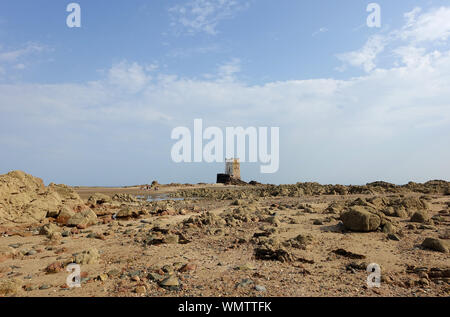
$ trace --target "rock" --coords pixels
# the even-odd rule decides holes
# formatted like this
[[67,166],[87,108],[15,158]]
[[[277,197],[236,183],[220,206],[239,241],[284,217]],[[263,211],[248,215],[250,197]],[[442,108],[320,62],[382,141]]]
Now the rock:
[[127,203],[138,202],[138,199],[134,196],[130,194],[115,194],[112,198],[113,201],[123,202]]
[[239,199],[235,200],[234,200],[232,204],[232,205],[236,206],[240,206],[243,205],[243,201]]
[[60,262],[56,262],[52,263],[45,268],[45,272],[48,274],[53,274],[58,273],[64,271],[63,264]]
[[135,282],[139,282],[140,281],[140,277],[137,275],[133,276],[131,276],[131,280]]
[[4,175],[0,175],[0,223],[11,221],[18,223],[34,223],[39,222],[45,219],[47,215],[52,216],[58,215],[62,206],[69,206],[71,207],[84,204],[80,197],[76,194],[72,188],[62,185],[56,185],[52,184],[46,187],[41,179],[32,176],[20,171],[14,171]]
[[286,250],[280,247],[277,248],[266,244],[256,249],[255,248],[254,254],[255,252],[255,258],[259,260],[267,260],[272,261],[289,262],[294,261],[294,258],[292,254]]
[[158,282],[162,281],[165,277],[164,276],[157,273],[151,272],[153,273],[149,273],[147,277],[149,280]]
[[88,202],[89,203],[95,205],[101,205],[105,203],[108,203],[112,201],[111,197],[107,195],[99,193],[96,193],[89,197]]
[[60,233],[62,230],[60,227],[55,224],[51,223],[47,224],[42,227],[41,228],[39,232],[40,235],[44,235],[48,237],[50,237],[53,233],[58,232]]
[[188,263],[186,264],[179,269],[179,272],[184,273],[195,271],[197,269],[197,265],[194,263]]
[[366,256],[359,254],[354,253],[341,248],[333,251],[332,252],[338,255],[353,259],[365,259],[366,257]]
[[283,242],[283,246],[287,247],[291,247],[304,250],[310,245],[311,245],[313,241],[313,237],[311,235],[307,234],[301,234],[296,237]]
[[254,284],[254,281],[250,279],[243,279],[241,282],[236,285],[236,288],[244,288],[250,285]]
[[256,291],[261,292],[266,292],[266,287],[261,285],[256,285],[255,288]]
[[111,270],[107,273],[110,278],[119,276],[120,275],[120,271],[116,269],[113,269]]
[[323,222],[321,220],[317,219],[316,218],[313,222],[313,225],[323,225]]
[[62,234],[59,232],[54,232],[47,236],[47,238],[52,242],[56,242],[62,239]]
[[282,226],[281,225],[281,223],[278,217],[276,216],[271,216],[266,219],[266,223],[267,222],[275,226],[276,227]]
[[91,248],[87,250],[86,250],[81,253],[76,255],[75,258],[75,263],[84,265],[89,264],[95,264],[99,263],[99,260],[100,256],[98,250],[95,248]]
[[172,275],[174,273],[174,269],[172,265],[165,265],[161,268],[162,270],[162,271],[170,275]]
[[71,219],[75,214],[75,212],[70,208],[66,206],[63,206],[61,210],[56,219],[57,222],[61,224],[67,224],[70,218]]
[[99,280],[103,282],[107,280],[108,280],[108,274],[104,273],[102,275],[101,273],[98,277],[98,281]]
[[445,244],[443,240],[438,239],[434,238],[426,238],[422,243],[422,247],[435,251],[446,253],[448,252],[448,248]]
[[396,208],[395,211],[395,216],[401,218],[406,218],[408,215],[407,211],[402,207],[400,208]]
[[179,236],[174,234],[169,234],[164,237],[164,243],[169,244],[178,244],[179,240]]
[[25,255],[28,256],[36,255],[37,253],[37,251],[32,249],[33,250],[29,250],[28,253],[27,251]]
[[47,218],[56,218],[59,214],[61,210],[60,208],[55,208],[53,209],[48,211],[46,215]]
[[97,239],[101,240],[105,240],[106,238],[103,234],[91,232],[92,233],[89,233],[86,237],[86,238]]
[[257,269],[252,265],[249,263],[245,263],[247,264],[241,265],[235,268],[235,270],[246,271],[252,271]]
[[10,279],[6,280],[0,280],[0,296],[12,296],[20,294],[22,289],[22,281],[18,279]]
[[416,226],[413,224],[408,224],[407,227],[407,229],[412,230],[416,230]]
[[145,286],[138,286],[137,288],[136,286],[135,293],[140,294],[146,294],[147,290]]
[[13,248],[6,246],[4,247],[0,247],[0,263],[8,259],[10,259],[14,257],[16,253],[16,252]]
[[162,287],[171,290],[177,290],[180,288],[180,284],[179,279],[174,275],[172,275],[162,280],[159,284]]
[[67,224],[68,226],[72,226],[81,228],[85,228],[91,225],[93,225],[97,223],[97,216],[91,209],[87,209],[85,210],[80,212],[75,214],[75,215],[70,218]]
[[374,231],[381,225],[381,220],[379,216],[372,213],[368,211],[363,207],[359,206],[353,206],[350,210],[343,212],[340,217],[343,223],[346,228],[352,231],[365,232]]
[[400,241],[400,239],[397,235],[393,233],[389,233],[387,237],[388,237],[388,239],[395,241]]
[[390,234],[395,234],[397,231],[397,229],[392,223],[388,222],[383,226],[383,233]]
[[139,214],[133,210],[129,207],[124,207],[116,214],[116,218],[128,218],[137,217]]
[[430,218],[426,210],[421,210],[415,212],[410,219],[411,222],[420,223],[428,223],[430,219]]

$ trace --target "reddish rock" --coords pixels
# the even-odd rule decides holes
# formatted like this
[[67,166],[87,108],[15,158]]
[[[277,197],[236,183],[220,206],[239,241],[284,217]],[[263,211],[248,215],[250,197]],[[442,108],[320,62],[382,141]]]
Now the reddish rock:
[[197,269],[197,265],[194,263],[189,263],[180,268],[179,272],[183,273],[188,272],[195,271]]
[[62,263],[58,262],[54,262],[46,267],[45,272],[48,274],[53,274],[61,272],[64,270],[63,265]]

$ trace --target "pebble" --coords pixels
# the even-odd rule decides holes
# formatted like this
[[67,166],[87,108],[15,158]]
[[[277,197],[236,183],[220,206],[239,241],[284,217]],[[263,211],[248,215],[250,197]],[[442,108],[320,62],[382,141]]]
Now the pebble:
[[135,289],[135,293],[140,294],[145,294],[147,291],[145,287],[146,286],[139,286]]
[[150,280],[159,282],[160,281],[164,279],[164,276],[157,273],[149,273],[147,277]]
[[25,255],[27,256],[31,256],[37,254],[37,251],[35,250],[29,250]]
[[253,280],[249,279],[243,279],[241,282],[236,285],[236,288],[242,287],[246,287],[254,283]]
[[179,272],[186,273],[184,272],[188,272],[195,271],[197,267],[197,265],[193,263],[189,263],[180,268]]
[[235,270],[245,271],[249,271],[256,270],[256,268],[252,265],[249,263],[245,263],[247,264],[241,265],[235,268]]
[[164,288],[169,288],[167,289],[174,290],[179,289],[180,285],[179,279],[174,275],[173,275],[166,278],[159,283],[160,286]]
[[108,280],[108,274],[104,273],[102,275],[101,273],[98,277],[99,280],[103,282],[107,280]]
[[113,269],[111,270],[107,273],[109,277],[115,277],[120,275],[120,271],[116,269]]
[[261,292],[266,292],[266,287],[261,285],[256,285],[255,288],[256,291]]
[[132,276],[131,279],[132,281],[139,282],[140,281],[140,277],[136,275],[134,276]]

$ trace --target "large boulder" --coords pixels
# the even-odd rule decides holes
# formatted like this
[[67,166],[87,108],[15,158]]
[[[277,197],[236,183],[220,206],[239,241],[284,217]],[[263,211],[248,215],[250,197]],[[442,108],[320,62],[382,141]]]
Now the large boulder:
[[34,223],[39,222],[48,217],[57,217],[63,206],[68,206],[72,208],[76,206],[85,205],[78,194],[70,187],[63,185],[50,184],[47,188],[41,179],[32,176],[21,171],[14,171],[4,175],[0,175],[0,224],[16,223]]
[[107,195],[99,193],[96,193],[89,197],[88,202],[89,203],[95,205],[100,205],[106,203],[108,203],[112,201],[111,197]]
[[91,225],[95,225],[97,222],[97,215],[90,209],[86,209],[82,211],[78,213],[77,213],[68,220],[67,225],[81,228],[85,228]]
[[375,231],[381,225],[381,220],[379,216],[370,212],[361,206],[353,206],[348,210],[342,213],[340,217],[343,223],[346,228],[353,231],[364,232]]
[[448,253],[448,247],[444,241],[440,239],[432,238],[426,238],[422,243],[422,247],[426,249],[427,249],[444,253]]
[[428,223],[430,220],[430,218],[426,210],[421,210],[415,212],[410,219],[411,222],[422,223]]
[[113,201],[116,201],[126,203],[138,202],[138,199],[134,196],[130,194],[115,194],[112,198]]
[[56,224],[50,223],[45,225],[40,229],[40,235],[44,235],[48,237],[52,236],[55,233],[61,233],[62,229],[58,226]]
[[63,206],[61,210],[56,219],[57,222],[61,224],[67,224],[72,217],[76,214],[72,209],[66,206]]

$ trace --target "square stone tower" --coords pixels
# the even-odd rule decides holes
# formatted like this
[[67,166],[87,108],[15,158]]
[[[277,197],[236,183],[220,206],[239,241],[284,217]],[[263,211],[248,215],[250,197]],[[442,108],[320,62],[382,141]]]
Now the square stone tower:
[[241,177],[240,172],[240,163],[239,159],[235,159],[226,159],[225,172],[225,174],[235,179],[239,179],[239,181]]

